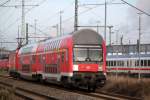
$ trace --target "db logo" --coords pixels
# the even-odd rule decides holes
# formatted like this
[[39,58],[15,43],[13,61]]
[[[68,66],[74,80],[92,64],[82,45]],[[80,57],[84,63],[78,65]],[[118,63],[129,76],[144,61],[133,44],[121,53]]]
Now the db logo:
[[86,66],[86,69],[90,69],[90,66]]

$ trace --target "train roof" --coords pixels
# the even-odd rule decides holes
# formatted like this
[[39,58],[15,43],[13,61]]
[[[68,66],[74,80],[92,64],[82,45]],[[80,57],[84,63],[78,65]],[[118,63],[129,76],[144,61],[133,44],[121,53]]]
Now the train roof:
[[76,44],[102,44],[103,40],[102,36],[96,32],[90,29],[83,29],[78,31],[77,30],[74,34],[73,32],[72,39],[73,37],[73,43]]
[[103,40],[102,36],[96,32],[90,29],[81,29],[81,30],[74,32],[71,34],[70,34],[63,36],[55,38],[48,39],[44,41],[39,42],[32,44],[30,44],[26,45],[19,50],[19,54],[26,53],[24,54],[29,53],[37,52],[36,51],[38,47],[40,43],[40,45],[44,45],[43,48],[44,46],[44,50],[48,50],[60,47],[61,42],[64,41],[66,42],[64,43],[68,43],[69,42],[65,39],[69,38],[72,39],[74,45],[83,44],[81,45],[88,44],[92,44],[90,45],[97,44],[102,44]]
[[38,44],[36,43],[32,43],[34,44],[29,44],[24,46],[19,50],[19,54],[23,54],[32,53],[36,52]]
[[[107,56],[107,60],[118,60],[125,59],[123,60],[128,59],[139,59],[139,55],[137,54],[133,54],[135,55],[109,55]],[[140,54],[140,58],[143,59],[150,59],[150,54]]]

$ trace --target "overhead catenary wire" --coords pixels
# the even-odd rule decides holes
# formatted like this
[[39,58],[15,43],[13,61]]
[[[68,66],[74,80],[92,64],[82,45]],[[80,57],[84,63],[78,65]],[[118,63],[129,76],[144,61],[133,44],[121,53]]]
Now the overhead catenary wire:
[[8,0],[6,1],[1,4],[0,5],[1,6],[3,6],[12,0]]
[[[60,11],[57,11],[57,12],[53,14],[49,17],[41,21],[43,22],[52,20],[53,18],[57,18],[54,16],[58,16],[59,13],[60,15]],[[74,2],[70,2],[72,3],[66,7],[60,10],[63,12],[65,12],[66,10],[70,10],[68,8],[73,5],[71,4],[74,4]]]
[[[19,17],[15,20],[15,21],[10,24],[5,28],[3,30],[4,33],[6,33],[4,32],[14,26],[14,24],[20,20],[22,19]],[[34,6],[32,7],[25,12],[25,15],[35,8],[38,6]],[[36,4],[39,5],[39,6],[45,2],[47,0],[43,0],[39,3]]]
[[[84,11],[79,13],[78,16],[82,15],[83,14],[92,10],[93,9],[100,7],[101,5],[105,5],[103,4],[98,4],[93,7],[89,8]],[[74,18],[74,15],[62,21],[64,23],[65,23],[70,20]],[[114,1],[112,0],[112,1],[108,3],[110,4],[126,4],[124,3],[111,3]],[[56,22],[56,24],[49,26],[45,28],[44,27],[44,31],[46,29],[48,29],[53,26],[57,24]],[[83,3],[83,5],[84,5],[84,4]],[[94,4],[93,3],[93,5],[94,5]],[[80,4],[80,6],[81,6],[81,5]]]
[[[78,14],[79,16],[85,13],[90,11],[91,10],[99,7],[100,6],[95,6],[91,8],[89,8],[83,11]],[[74,18],[74,15],[62,21],[64,23],[65,23],[70,20]],[[45,28],[44,29],[44,30],[57,24],[56,22],[56,24],[49,26]]]
[[121,0],[121,1],[134,8],[146,15],[149,16],[150,16],[150,14],[144,11],[133,5],[129,3],[124,0]]
[[[36,26],[37,31],[40,31],[38,32],[45,34],[43,35],[48,35],[42,31],[38,28]],[[34,25],[29,24],[30,27],[34,29],[35,28]]]

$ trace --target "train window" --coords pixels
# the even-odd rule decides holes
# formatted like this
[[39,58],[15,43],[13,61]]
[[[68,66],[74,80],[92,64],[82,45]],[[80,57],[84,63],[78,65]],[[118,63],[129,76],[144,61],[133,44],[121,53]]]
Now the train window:
[[36,56],[34,54],[32,57],[32,63],[35,63],[36,60]]
[[148,65],[150,68],[150,60],[148,60]]
[[142,66],[147,66],[147,60],[144,60],[144,65]]
[[139,65],[139,60],[137,60],[137,68]]
[[108,61],[106,61],[106,66],[108,66]]
[[74,61],[90,61],[88,62],[93,61],[94,61],[98,62],[103,60],[102,51],[102,49],[101,48],[97,48],[85,47],[77,47],[79,48],[75,47],[74,50]]
[[129,66],[129,62],[127,60],[127,68]]
[[124,66],[124,61],[122,61],[122,66]]
[[137,61],[135,61],[135,66],[137,66]]
[[64,57],[65,59],[64,54],[66,53],[62,52],[62,56],[61,57],[63,63],[64,61]]
[[69,57],[68,56],[68,49],[66,49],[66,60],[67,62]]
[[119,62],[120,61],[116,61],[116,66],[118,66]]
[[20,57],[20,64],[23,64],[23,57]]
[[113,61],[110,61],[110,66],[113,66]]
[[114,66],[116,66],[116,61],[114,61]]
[[118,61],[117,66],[120,66],[120,61]]
[[132,62],[134,61],[130,60],[130,66],[128,67],[132,67]]
[[141,61],[141,66],[145,65],[144,64],[144,61],[142,59]]
[[120,66],[122,66],[122,61],[120,61]]
[[111,66],[114,66],[114,61],[111,61]]

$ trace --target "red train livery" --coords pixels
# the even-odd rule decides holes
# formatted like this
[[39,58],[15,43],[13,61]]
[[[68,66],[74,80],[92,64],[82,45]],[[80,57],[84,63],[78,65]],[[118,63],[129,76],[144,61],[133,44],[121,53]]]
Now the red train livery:
[[3,70],[8,70],[8,59],[0,59],[0,69]]
[[88,89],[95,89],[99,84],[104,83],[106,79],[105,75],[106,71],[106,48],[105,43],[101,35],[94,31],[89,29],[83,29],[68,35],[51,39],[49,39],[33,44],[26,45],[21,48],[15,52],[16,53],[9,55],[12,56],[9,62],[10,62],[10,74],[16,77],[20,77],[33,79],[41,81],[47,81],[55,83],[60,83],[64,85],[68,85],[81,86],[88,87]]

